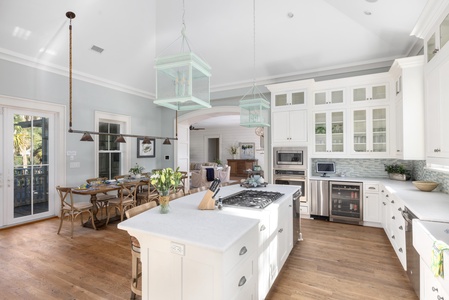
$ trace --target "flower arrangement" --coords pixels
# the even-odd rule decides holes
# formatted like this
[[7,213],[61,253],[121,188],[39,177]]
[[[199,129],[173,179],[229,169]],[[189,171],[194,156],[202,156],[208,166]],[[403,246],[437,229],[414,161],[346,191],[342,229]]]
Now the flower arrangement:
[[179,167],[175,170],[171,168],[167,168],[160,170],[154,172],[151,176],[151,183],[158,191],[160,195],[169,195],[170,191],[176,189],[179,185],[181,181],[182,173],[178,171]]
[[133,167],[129,169],[129,173],[136,175],[141,174],[144,169],[144,167],[140,166],[136,163],[137,164]]
[[238,150],[238,147],[233,145],[229,148],[229,151],[231,155],[236,155]]

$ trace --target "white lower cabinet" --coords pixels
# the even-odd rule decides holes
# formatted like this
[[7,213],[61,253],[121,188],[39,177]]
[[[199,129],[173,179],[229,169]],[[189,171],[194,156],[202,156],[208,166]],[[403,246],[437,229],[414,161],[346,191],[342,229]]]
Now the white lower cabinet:
[[432,273],[429,266],[427,266],[423,259],[420,259],[420,274],[421,280],[420,287],[421,285],[420,294],[420,299],[429,300],[440,300],[449,299],[449,293],[446,292],[436,277]]
[[379,193],[379,185],[372,183],[364,183],[363,214],[363,220],[365,226],[372,226],[381,227],[381,201]]
[[400,261],[404,269],[407,270],[406,261],[406,254],[405,231],[405,221],[402,216],[402,212],[404,208],[404,204],[402,200],[390,193],[382,185],[381,189],[385,190],[384,195],[385,195],[382,201],[382,222],[386,233],[392,245],[394,250]]
[[[148,295],[148,299],[180,299],[187,300],[210,299],[250,299],[255,297],[257,292],[255,288],[257,279],[257,272],[258,234],[259,229],[256,225],[225,252],[220,252],[194,245],[184,244],[183,254],[176,254],[172,251],[174,243],[166,239],[150,236],[148,252],[141,254],[147,256],[148,261],[147,280],[143,286],[148,289],[144,294]],[[252,295],[248,298],[242,298],[242,295]]]

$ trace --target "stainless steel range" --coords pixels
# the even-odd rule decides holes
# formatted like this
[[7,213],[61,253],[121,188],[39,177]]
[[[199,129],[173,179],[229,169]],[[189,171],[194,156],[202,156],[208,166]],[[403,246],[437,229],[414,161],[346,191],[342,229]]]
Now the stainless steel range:
[[284,194],[277,192],[268,191],[252,190],[244,190],[237,193],[221,198],[223,206],[231,206],[246,207],[251,208],[262,209],[266,207],[276,200],[283,196]]

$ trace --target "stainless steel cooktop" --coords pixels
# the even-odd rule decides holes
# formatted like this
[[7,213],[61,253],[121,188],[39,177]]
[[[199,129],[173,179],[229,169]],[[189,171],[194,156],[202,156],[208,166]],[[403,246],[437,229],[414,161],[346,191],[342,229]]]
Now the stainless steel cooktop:
[[276,200],[283,196],[284,194],[277,192],[268,191],[252,190],[246,190],[221,198],[223,206],[229,206],[246,207],[251,208],[262,209],[266,207]]

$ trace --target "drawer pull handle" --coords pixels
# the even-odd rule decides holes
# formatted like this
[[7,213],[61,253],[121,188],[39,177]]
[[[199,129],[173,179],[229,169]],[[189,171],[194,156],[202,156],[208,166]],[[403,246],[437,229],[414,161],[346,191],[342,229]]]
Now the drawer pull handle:
[[403,226],[402,225],[398,227],[400,228],[398,229],[403,230]]
[[280,233],[282,233],[283,232],[283,228],[281,228],[277,231]]
[[264,225],[262,225],[260,229],[260,231],[262,231],[266,230],[266,226]]
[[399,252],[401,252],[402,254],[403,250],[402,248],[401,248],[399,248]]
[[432,291],[434,292],[438,292],[438,288],[432,287]]
[[440,300],[444,300],[444,297],[442,297],[439,295],[437,295],[437,299]]
[[370,187],[367,189],[371,189],[374,190],[376,188],[374,187]]
[[244,276],[243,275],[239,281],[238,285],[239,287],[243,286],[246,282],[246,277]]
[[244,245],[244,247],[242,247],[239,253],[240,257],[241,256],[247,253],[247,249]]

